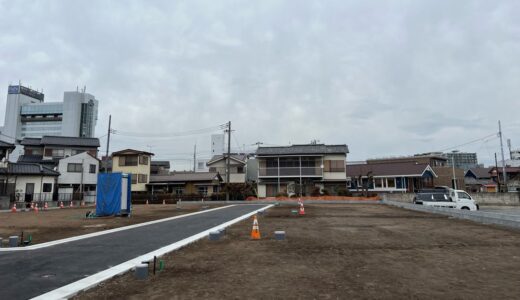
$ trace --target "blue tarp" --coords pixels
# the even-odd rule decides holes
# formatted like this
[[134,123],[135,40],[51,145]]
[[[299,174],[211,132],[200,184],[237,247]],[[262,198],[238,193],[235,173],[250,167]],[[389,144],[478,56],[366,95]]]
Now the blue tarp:
[[[96,204],[96,216],[105,216],[125,214],[130,214],[131,208],[131,175],[128,173],[128,178],[124,178],[122,173],[99,173],[98,176],[97,199]],[[127,209],[121,211],[121,198],[122,194],[123,180],[127,180],[127,195],[126,204]]]

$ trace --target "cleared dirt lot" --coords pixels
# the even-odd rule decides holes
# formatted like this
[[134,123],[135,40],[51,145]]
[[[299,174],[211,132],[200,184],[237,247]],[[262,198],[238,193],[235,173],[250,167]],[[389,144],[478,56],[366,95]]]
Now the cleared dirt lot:
[[164,218],[201,210],[201,206],[193,206],[183,205],[181,209],[177,209],[176,205],[134,205],[132,208],[132,214],[130,218],[122,217],[105,217],[90,219],[86,219],[85,216],[88,211],[95,211],[95,207],[55,209],[37,212],[0,213],[0,237],[6,238],[12,235],[20,235],[23,230],[25,237],[31,233],[33,240],[33,244],[75,236],[108,229]]
[[[267,298],[302,299],[385,298],[516,298],[520,293],[520,232],[462,221],[440,216],[408,211],[381,205],[318,205],[306,206],[307,215],[303,217],[292,216],[288,207],[271,208],[266,215],[259,218],[262,241],[249,241],[252,221],[243,222],[229,228],[225,237],[217,242],[203,240],[163,257],[167,268],[156,276],[144,281],[136,281],[131,273],[121,276],[79,295],[78,299],[122,298],[135,299],[241,299],[246,298],[263,299]],[[276,230],[286,230],[287,241],[275,241],[272,234]]]

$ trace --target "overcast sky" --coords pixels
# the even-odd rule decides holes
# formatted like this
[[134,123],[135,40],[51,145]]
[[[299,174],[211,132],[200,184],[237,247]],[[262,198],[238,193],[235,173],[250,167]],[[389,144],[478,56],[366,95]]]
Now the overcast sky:
[[[195,142],[201,157],[209,157],[210,133],[165,139],[153,137],[158,135],[171,136],[179,132],[216,126],[231,120],[234,131],[232,142],[233,151],[239,146],[250,150],[257,141],[270,145],[306,143],[315,139],[328,144],[347,144],[350,149],[349,160],[437,151],[485,137],[498,131],[498,119],[502,120],[505,139],[510,138],[515,149],[520,147],[520,1],[365,1],[266,1],[6,1],[0,0],[0,125],[3,121],[8,84],[20,81],[25,85],[44,90],[46,101],[62,101],[63,91],[85,86],[100,102],[97,136],[105,135],[110,113],[114,129],[131,133],[151,133],[150,137],[129,137],[114,135],[110,149],[136,148],[155,152],[158,159],[171,159],[176,169],[189,168]],[[499,149],[499,140],[492,137],[458,148],[464,151],[477,152],[481,161],[488,164]],[[101,152],[106,150],[106,137],[102,137]]]

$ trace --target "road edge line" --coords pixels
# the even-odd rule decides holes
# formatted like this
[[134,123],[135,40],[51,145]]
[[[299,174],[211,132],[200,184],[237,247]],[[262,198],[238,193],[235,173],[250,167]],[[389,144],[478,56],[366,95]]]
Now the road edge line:
[[140,256],[115,266],[59,288],[33,298],[33,300],[62,299],[66,299],[75,295],[82,291],[87,290],[96,286],[100,283],[130,270],[144,261],[152,261],[154,256],[160,257],[164,255],[201,239],[208,236],[209,233],[213,231],[222,229],[246,219],[260,211],[264,211],[274,206],[271,204],[263,207],[221,224],[179,241]]
[[97,232],[76,236],[71,237],[29,246],[25,247],[0,248],[0,252],[30,251],[53,246],[74,241],[90,238],[107,234],[122,231],[140,227],[154,224],[168,221],[176,219],[194,215],[208,212],[226,208],[236,206],[234,205],[229,205],[206,210],[190,213],[171,217],[135,224],[125,226]]

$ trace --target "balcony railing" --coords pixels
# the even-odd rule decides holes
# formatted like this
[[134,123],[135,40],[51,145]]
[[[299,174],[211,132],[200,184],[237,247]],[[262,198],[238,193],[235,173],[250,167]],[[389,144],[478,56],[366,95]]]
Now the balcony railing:
[[297,177],[302,176],[323,177],[323,169],[319,167],[279,167],[281,168],[273,167],[269,167],[267,168],[259,168],[259,176],[270,177],[270,176],[274,177],[281,176],[295,176]]

